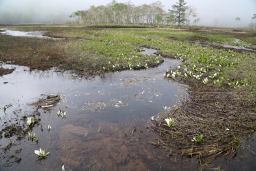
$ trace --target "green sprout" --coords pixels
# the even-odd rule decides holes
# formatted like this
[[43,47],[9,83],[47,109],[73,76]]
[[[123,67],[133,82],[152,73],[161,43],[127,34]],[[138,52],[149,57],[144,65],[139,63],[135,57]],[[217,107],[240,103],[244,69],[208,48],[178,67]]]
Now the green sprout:
[[2,107],[2,108],[4,112],[6,111],[7,107],[5,106]]
[[38,138],[36,134],[34,132],[33,134],[29,132],[27,138],[27,139],[38,143]]
[[192,141],[195,142],[200,143],[203,139],[203,134],[200,134],[195,137],[193,137]]

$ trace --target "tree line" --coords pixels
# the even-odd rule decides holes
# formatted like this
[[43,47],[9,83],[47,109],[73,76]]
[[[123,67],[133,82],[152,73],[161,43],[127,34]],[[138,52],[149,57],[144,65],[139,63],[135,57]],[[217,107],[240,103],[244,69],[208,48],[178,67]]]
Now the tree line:
[[119,3],[115,0],[112,1],[112,2],[106,5],[92,6],[88,9],[74,12],[69,16],[75,21],[79,23],[88,24],[151,24],[158,25],[162,24],[173,25],[175,24],[180,25],[184,25],[197,24],[200,20],[197,16],[195,9],[191,8],[187,4],[184,0],[179,0],[176,4],[172,6],[172,9],[165,11],[161,2],[159,1],[149,4],[145,4],[138,6],[136,6],[130,3]]

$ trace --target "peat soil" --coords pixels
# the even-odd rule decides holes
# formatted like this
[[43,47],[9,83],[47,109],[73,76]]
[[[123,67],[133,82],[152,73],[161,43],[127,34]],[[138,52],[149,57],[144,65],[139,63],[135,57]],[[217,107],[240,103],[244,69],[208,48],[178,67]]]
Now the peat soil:
[[11,73],[16,69],[8,69],[0,67],[0,76],[6,75]]

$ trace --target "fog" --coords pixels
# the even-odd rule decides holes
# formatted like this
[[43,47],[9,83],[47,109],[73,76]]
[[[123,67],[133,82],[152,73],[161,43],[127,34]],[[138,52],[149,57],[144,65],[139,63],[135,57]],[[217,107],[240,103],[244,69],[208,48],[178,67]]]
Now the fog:
[[[51,24],[56,23],[56,24],[63,23],[69,21],[69,16],[72,12],[89,8],[92,5],[104,5],[109,3],[113,0],[45,0],[0,0],[0,24],[32,24],[47,23]],[[232,27],[244,27],[248,26],[250,22],[252,22],[251,18],[254,13],[256,13],[256,0],[185,0],[189,5],[196,9],[197,12],[200,19],[199,25],[213,26]],[[173,4],[179,0],[160,0],[163,5],[165,10],[170,9]],[[138,5],[145,3],[149,4],[154,2],[157,0],[147,0],[146,2],[141,0],[131,0],[128,2]],[[235,17],[240,17],[242,21],[235,21]],[[117,2],[126,2],[129,0],[120,0]]]

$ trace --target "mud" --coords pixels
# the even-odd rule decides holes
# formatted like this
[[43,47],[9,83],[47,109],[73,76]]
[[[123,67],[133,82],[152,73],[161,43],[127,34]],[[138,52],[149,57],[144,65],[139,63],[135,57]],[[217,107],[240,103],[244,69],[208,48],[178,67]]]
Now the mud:
[[[245,135],[251,136],[255,133],[256,116],[255,112],[256,100],[244,98],[246,96],[245,92],[237,91],[234,89],[224,86],[222,87],[210,85],[205,85],[194,80],[193,79],[180,77],[175,80],[188,84],[190,87],[188,91],[189,95],[189,98],[181,99],[180,104],[161,114],[157,119],[152,122],[152,130],[157,134],[158,134],[161,140],[153,143],[159,147],[163,147],[172,150],[172,153],[178,154],[189,157],[196,157],[201,161],[199,162],[215,159],[224,156],[231,156],[235,157],[241,148],[241,144],[245,144]],[[173,126],[167,127],[164,119],[168,117],[174,118],[175,122]],[[194,140],[196,136],[201,135],[203,135],[203,139],[198,142]]]
[[[223,44],[211,41],[209,39],[202,37],[194,37],[190,40],[186,40],[185,42],[193,43],[195,44],[199,44],[204,46],[211,47],[218,49],[222,49],[231,50],[238,52],[254,52],[255,54],[256,50],[255,49],[243,46],[238,46],[227,44]],[[235,39],[237,40],[233,43],[239,43],[240,40],[239,39]]]
[[1,68],[0,66],[0,77],[4,75],[6,75],[11,73],[16,69],[11,69]]

